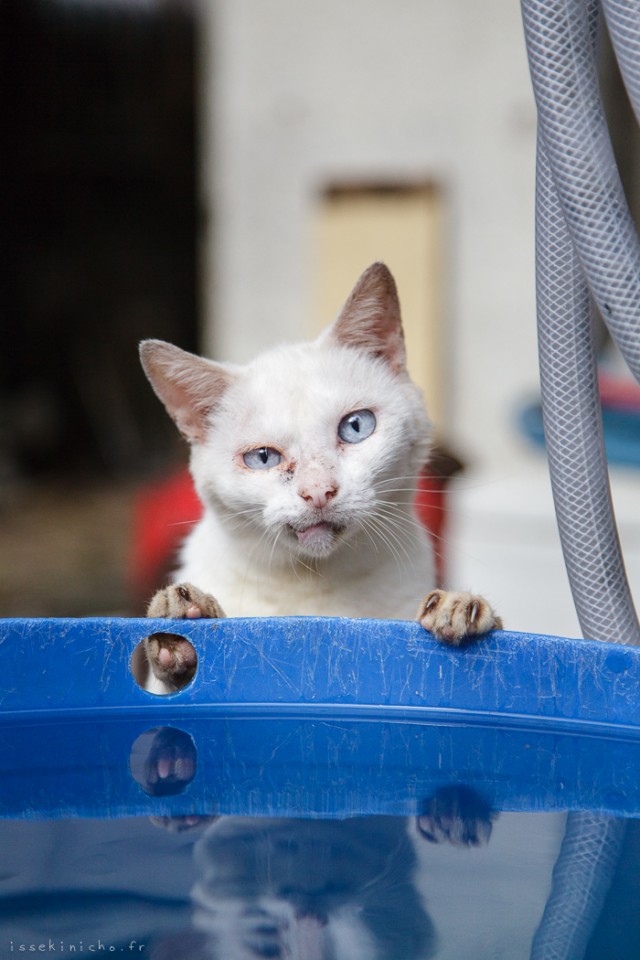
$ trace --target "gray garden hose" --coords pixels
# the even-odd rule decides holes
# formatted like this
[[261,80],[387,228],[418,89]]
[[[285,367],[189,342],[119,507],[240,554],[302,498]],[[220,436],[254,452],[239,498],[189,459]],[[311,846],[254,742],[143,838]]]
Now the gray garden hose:
[[564,216],[543,144],[539,142],[537,168],[536,276],[540,373],[545,436],[554,501],[566,567],[583,636],[612,642],[637,643],[638,626],[629,590],[612,507],[599,398],[591,297]]
[[523,0],[524,24],[540,130],[568,226],[590,287],[603,317],[636,379],[640,379],[640,245],[626,201],[614,157],[599,90],[594,38],[598,7],[594,0]]
[[541,922],[534,937],[530,960],[576,960],[583,957],[592,931],[596,923],[616,865],[624,832],[620,821],[586,812],[580,812],[569,815],[561,850],[553,872],[552,887]]
[[[611,503],[601,421],[590,310],[580,267],[613,335],[632,360],[640,361],[640,246],[622,190],[603,113],[596,67],[598,0],[522,0],[532,79],[539,114],[539,138],[536,217],[537,238],[536,247],[539,344],[545,427],[558,522],[574,599],[584,636],[611,642],[640,644],[640,630],[627,583]],[[626,284],[619,285],[620,263],[625,262]]]
[[636,118],[640,123],[640,7],[637,3],[626,0],[604,0],[604,10],[612,43],[620,69]]
[[[539,127],[536,217],[536,276],[542,400],[550,473],[563,552],[583,635],[608,642],[640,644],[640,630],[625,572],[612,508],[602,430],[591,305],[591,294],[636,378],[640,380],[640,246],[621,186],[599,92],[596,53],[599,9],[596,0],[521,0]],[[534,960],[578,960],[583,956],[613,874],[624,835],[624,821],[575,812],[567,817],[566,833],[554,872],[550,897],[531,949]],[[629,25],[628,2],[624,3],[624,30],[617,27],[616,49],[635,50],[639,33]],[[629,88],[636,83],[637,64],[622,68]],[[622,4],[610,0],[609,20],[613,23]]]

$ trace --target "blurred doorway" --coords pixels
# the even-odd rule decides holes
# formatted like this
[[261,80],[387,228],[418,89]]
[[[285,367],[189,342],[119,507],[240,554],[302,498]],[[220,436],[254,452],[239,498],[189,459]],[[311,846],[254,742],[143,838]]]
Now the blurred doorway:
[[137,341],[148,336],[172,340],[189,350],[198,348],[197,251],[199,220],[196,179],[195,16],[187,0],[139,0],[2,0],[0,7],[0,121],[2,132],[0,215],[3,242],[0,272],[0,616],[69,616],[128,611],[127,558],[131,500],[139,479],[186,457],[175,430],[144,379],[137,357]]
[[443,372],[443,264],[444,200],[438,188],[431,183],[403,184],[374,183],[361,185],[337,185],[323,192],[316,207],[316,238],[314,314],[317,332],[335,317],[361,272],[375,260],[383,260],[394,274],[401,296],[401,305],[411,377],[423,389],[431,418],[440,427],[444,421],[445,387]]

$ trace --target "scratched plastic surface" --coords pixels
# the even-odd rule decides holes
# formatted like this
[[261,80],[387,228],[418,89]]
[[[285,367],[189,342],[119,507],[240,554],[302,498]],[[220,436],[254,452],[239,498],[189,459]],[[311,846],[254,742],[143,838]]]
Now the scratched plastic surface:
[[0,621],[3,671],[0,681],[0,959],[31,953],[59,956],[130,955],[155,960],[251,960],[266,957],[324,960],[455,958],[528,958],[543,917],[567,817],[586,810],[626,827],[605,900],[590,924],[587,958],[636,957],[640,934],[637,901],[640,858],[640,728],[638,711],[639,651],[601,644],[501,633],[466,651],[447,650],[409,623],[296,620],[172,624],[198,648],[199,670],[190,687],[171,697],[156,698],[139,689],[129,674],[129,657],[140,639],[167,621]]
[[[0,714],[5,717],[43,710],[52,715],[129,715],[139,712],[212,709],[285,708],[356,712],[373,707],[379,716],[381,710],[465,712],[474,716],[499,716],[502,722],[525,717],[574,725],[609,725],[640,729],[640,652],[637,648],[505,632],[496,633],[463,651],[437,644],[418,624],[401,621],[307,618],[188,621],[119,619],[47,620],[0,620],[1,673],[0,678]],[[188,637],[197,649],[200,668],[188,688],[162,702],[138,688],[130,675],[129,661],[136,644],[151,632],[168,630]]]

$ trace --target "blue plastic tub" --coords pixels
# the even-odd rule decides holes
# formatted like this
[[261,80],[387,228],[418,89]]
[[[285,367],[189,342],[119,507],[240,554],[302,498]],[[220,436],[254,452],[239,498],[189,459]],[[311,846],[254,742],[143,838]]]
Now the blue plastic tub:
[[[624,956],[637,947],[636,884],[640,792],[640,649],[501,631],[464,650],[446,649],[413,623],[295,618],[268,620],[177,621],[123,620],[9,620],[0,622],[2,673],[0,681],[0,851],[0,960],[26,952],[56,954],[128,953],[163,960],[245,957],[382,957],[389,958],[530,956],[546,931],[566,818],[587,817],[618,838],[596,914],[589,919],[589,956]],[[130,656],[142,638],[155,631],[181,633],[197,647],[199,666],[193,682],[178,694],[159,698],[140,689],[130,673]],[[604,902],[611,888],[618,913]]]

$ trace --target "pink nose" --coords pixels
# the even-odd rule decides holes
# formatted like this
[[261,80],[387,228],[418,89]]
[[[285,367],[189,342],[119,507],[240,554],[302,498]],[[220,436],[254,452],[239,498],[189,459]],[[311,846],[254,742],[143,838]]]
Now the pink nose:
[[338,491],[337,486],[333,485],[329,486],[328,484],[313,483],[307,485],[298,491],[301,498],[314,507],[318,509],[325,507],[330,500],[335,497]]

